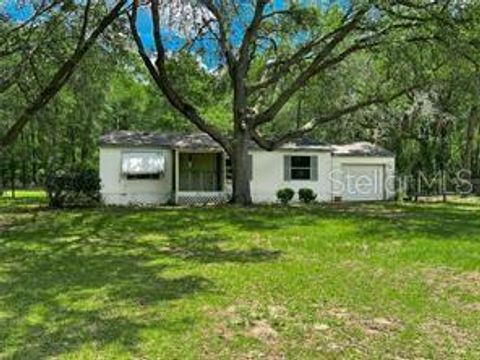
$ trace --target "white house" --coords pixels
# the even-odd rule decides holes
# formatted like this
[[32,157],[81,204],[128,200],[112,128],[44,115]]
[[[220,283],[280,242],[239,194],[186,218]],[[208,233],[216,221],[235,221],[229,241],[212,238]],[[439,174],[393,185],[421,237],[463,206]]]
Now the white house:
[[[229,161],[223,149],[206,134],[200,133],[187,135],[175,134],[162,134],[120,131],[107,134],[100,138],[100,175],[103,201],[107,204],[118,205],[138,204],[145,205],[172,203],[203,203],[224,201],[228,199],[231,189]],[[293,143],[289,143],[274,151],[266,151],[253,144],[249,152],[251,164],[251,192],[254,203],[272,203],[277,201],[276,194],[277,190],[287,187],[297,191],[302,188],[310,188],[318,195],[317,201],[370,201],[391,199],[394,195],[394,181],[395,161],[393,153],[369,143],[357,143],[346,145],[327,145],[302,139]]]

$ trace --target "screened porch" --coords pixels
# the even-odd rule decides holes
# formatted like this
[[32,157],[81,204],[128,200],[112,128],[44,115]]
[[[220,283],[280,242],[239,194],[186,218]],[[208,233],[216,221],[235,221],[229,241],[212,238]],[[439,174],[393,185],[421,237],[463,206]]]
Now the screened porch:
[[176,172],[176,202],[183,203],[196,203],[219,202],[224,200],[226,195],[225,190],[225,157],[223,152],[177,152],[176,157],[177,161]]

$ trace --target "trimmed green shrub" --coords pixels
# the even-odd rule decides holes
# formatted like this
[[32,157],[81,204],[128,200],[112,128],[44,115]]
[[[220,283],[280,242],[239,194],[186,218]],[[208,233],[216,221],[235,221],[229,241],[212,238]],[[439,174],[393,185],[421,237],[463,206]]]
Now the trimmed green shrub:
[[314,202],[317,197],[317,195],[312,189],[308,188],[303,188],[298,191],[299,200],[306,204],[308,204]]
[[285,188],[278,190],[276,194],[278,200],[284,205],[289,203],[293,198],[295,193],[293,189],[289,188]]
[[57,208],[76,206],[89,206],[98,203],[100,199],[100,180],[97,171],[92,169],[79,169],[81,170],[63,171],[59,171],[51,172],[46,175],[45,184],[50,207]]

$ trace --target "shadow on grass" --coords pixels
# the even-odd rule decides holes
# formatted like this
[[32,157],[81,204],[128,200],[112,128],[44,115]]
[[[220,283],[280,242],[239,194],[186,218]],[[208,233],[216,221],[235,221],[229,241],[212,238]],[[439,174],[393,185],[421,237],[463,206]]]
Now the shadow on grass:
[[[40,208],[31,209],[0,232],[0,348],[5,348],[8,356],[22,358],[37,358],[53,357],[72,352],[84,346],[103,348],[111,343],[121,346],[133,357],[139,353],[140,332],[155,328],[177,333],[196,320],[186,316],[173,320],[169,318],[158,321],[158,305],[172,301],[216,291],[214,283],[190,266],[186,267],[189,273],[173,277],[168,271],[185,263],[205,264],[236,263],[242,264],[275,261],[281,254],[278,250],[241,243],[240,233],[253,237],[258,233],[280,235],[291,227],[317,227],[321,232],[322,220],[343,219],[354,226],[360,240],[372,238],[387,242],[392,238],[407,240],[416,236],[445,241],[457,240],[480,241],[480,207],[457,205],[424,205],[420,206],[383,204],[325,205],[310,207],[273,207],[190,209],[133,209],[111,208],[87,210],[47,211]],[[21,207],[0,205],[0,216],[13,217],[22,213]]]
[[385,204],[379,207],[371,205],[366,208],[351,206],[340,211],[359,220],[358,229],[360,235],[365,237],[374,236],[382,238],[393,237],[399,240],[409,240],[421,237],[428,240],[445,241],[463,241],[480,242],[480,205],[450,203],[444,204],[409,204],[404,205],[392,204]]
[[114,342],[134,354],[139,330],[169,326],[175,329],[177,325],[152,320],[148,313],[154,305],[212,290],[213,284],[203,276],[189,275],[167,278],[163,274],[169,266],[158,262],[159,253],[144,245],[136,244],[117,246],[119,241],[113,238],[100,241],[111,241],[113,245],[83,239],[74,241],[63,239],[59,233],[47,240],[51,232],[39,233],[41,240],[23,238],[4,244],[0,252],[0,260],[2,264],[2,280],[0,284],[0,300],[4,313],[0,321],[0,343],[4,349],[12,349],[10,355],[14,358],[41,358],[55,356],[73,351],[86,344],[96,344],[99,348]]
[[[188,316],[159,318],[159,309],[169,302],[216,291],[214,282],[194,270],[174,276],[169,271],[179,266],[179,262],[217,263],[221,262],[252,263],[275,260],[280,254],[276,251],[258,248],[239,248],[230,246],[231,235],[217,233],[219,219],[208,222],[201,212],[187,212],[186,217],[175,211],[112,209],[49,211],[40,208],[27,213],[1,231],[0,242],[0,349],[0,356],[37,359],[60,356],[88,347],[93,351],[111,346],[119,347],[133,357],[142,353],[138,347],[141,332],[151,330],[181,333],[196,320]],[[20,211],[11,206],[0,209],[0,215],[17,216]],[[155,235],[154,241],[147,238]]]

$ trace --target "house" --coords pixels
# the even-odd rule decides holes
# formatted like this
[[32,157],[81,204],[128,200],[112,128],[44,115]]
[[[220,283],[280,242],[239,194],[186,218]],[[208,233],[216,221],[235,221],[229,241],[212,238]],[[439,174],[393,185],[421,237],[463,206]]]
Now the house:
[[[100,175],[103,201],[107,204],[117,205],[140,204],[148,205],[172,203],[180,204],[218,202],[227,200],[231,191],[231,172],[227,155],[219,145],[205,133],[189,134],[147,133],[123,131],[118,131],[103,135],[100,139]],[[319,201],[370,201],[391,199],[394,195],[394,179],[395,161],[393,153],[369,143],[357,143],[346,145],[329,145],[303,139],[285,145],[274,151],[265,151],[252,143],[249,153],[252,200],[257,203],[272,203],[277,201],[276,192],[281,188],[289,187],[297,191],[301,188],[311,188],[317,193]]]

